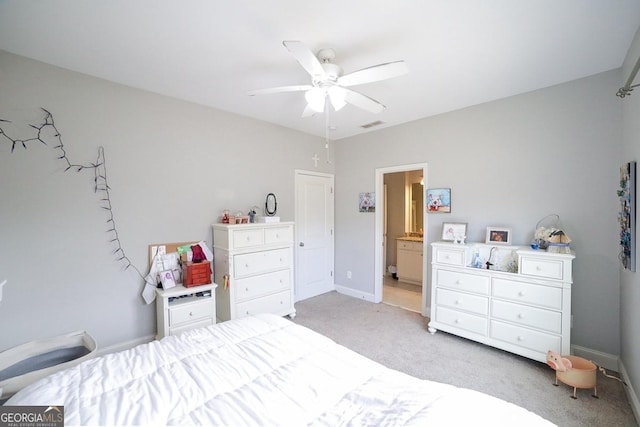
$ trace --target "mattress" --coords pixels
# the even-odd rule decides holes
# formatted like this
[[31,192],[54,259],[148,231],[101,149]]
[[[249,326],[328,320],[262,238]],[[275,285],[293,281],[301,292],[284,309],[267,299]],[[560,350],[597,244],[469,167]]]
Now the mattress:
[[359,426],[438,425],[547,426],[552,424],[535,414],[515,405],[479,392],[416,378],[388,368],[356,353],[311,330],[275,315],[260,315],[226,322],[168,337],[124,351],[99,357],[42,379],[15,394],[6,404],[64,406],[65,425],[151,425],[288,426],[313,425],[328,426],[355,425]]

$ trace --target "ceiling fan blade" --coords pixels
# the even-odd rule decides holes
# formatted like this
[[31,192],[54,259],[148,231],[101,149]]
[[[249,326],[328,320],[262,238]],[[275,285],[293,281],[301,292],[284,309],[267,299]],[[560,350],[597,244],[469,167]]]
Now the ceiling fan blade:
[[342,86],[350,86],[368,83],[387,79],[403,75],[408,73],[408,67],[404,61],[396,61],[377,65],[366,68],[350,73],[338,78],[337,83]]
[[325,72],[321,64],[317,58],[306,45],[299,41],[283,41],[283,45],[289,50],[304,69],[313,77],[324,77]]
[[247,94],[251,96],[276,93],[288,92],[305,91],[314,87],[310,85],[291,85],[293,86],[272,87],[274,88],[261,89],[249,91]]
[[306,105],[301,117],[303,118],[310,117],[316,114],[316,110],[315,112],[309,105]]
[[381,112],[387,107],[375,100],[367,96],[353,90],[344,88],[345,92],[346,92],[345,97],[346,102],[362,109],[376,114]]

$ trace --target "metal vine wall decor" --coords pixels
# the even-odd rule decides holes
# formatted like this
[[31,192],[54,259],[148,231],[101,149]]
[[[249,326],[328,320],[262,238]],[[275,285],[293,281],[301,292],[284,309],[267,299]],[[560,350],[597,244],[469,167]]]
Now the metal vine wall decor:
[[[11,143],[11,154],[19,146],[26,150],[28,144],[38,142],[48,147],[45,134],[52,132],[50,138],[55,138],[56,144],[52,148],[58,151],[59,155],[58,159],[64,161],[67,165],[64,172],[71,171],[80,172],[88,170],[93,171],[94,188],[94,192],[103,195],[100,199],[102,209],[106,211],[108,215],[107,223],[110,227],[107,231],[113,238],[109,241],[116,245],[113,255],[117,256],[117,261],[124,263],[125,270],[131,268],[135,270],[140,277],[144,280],[143,276],[126,255],[121,243],[116,226],[110,196],[110,188],[108,184],[104,149],[102,146],[98,147],[98,153],[96,161],[88,164],[80,164],[72,163],[66,152],[65,147],[62,141],[62,136],[56,127],[53,116],[50,112],[43,108],[42,109],[46,116],[40,125],[29,125],[36,131],[36,135],[30,138],[22,139],[14,138],[6,133],[6,131],[0,125],[0,142]],[[0,122],[11,123],[9,120],[0,119]]]

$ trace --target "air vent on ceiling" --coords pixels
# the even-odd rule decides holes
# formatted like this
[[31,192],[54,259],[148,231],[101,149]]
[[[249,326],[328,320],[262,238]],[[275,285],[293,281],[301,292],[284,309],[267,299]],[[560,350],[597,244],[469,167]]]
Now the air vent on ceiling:
[[372,122],[362,125],[360,126],[365,129],[366,129],[383,124],[384,122],[383,122],[379,120]]

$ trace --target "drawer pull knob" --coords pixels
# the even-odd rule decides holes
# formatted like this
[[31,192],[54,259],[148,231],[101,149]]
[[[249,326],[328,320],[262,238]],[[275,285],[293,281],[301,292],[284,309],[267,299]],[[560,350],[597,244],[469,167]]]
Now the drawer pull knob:
[[461,323],[461,320],[460,319],[456,319],[455,322],[457,324]]
[[192,311],[191,313],[190,311],[189,316],[192,317],[193,315]]
[[523,297],[525,296],[523,295],[525,295],[523,291],[519,291],[521,292],[518,292],[518,296]]
[[247,286],[246,289],[247,293],[249,290]]
[[517,319],[524,319],[524,315],[521,313],[519,313],[517,317],[519,318]]
[[518,336],[517,339],[519,341],[524,341],[524,338],[522,336]]
[[460,280],[456,280],[455,284],[458,285],[459,285],[463,282]]
[[542,271],[543,268],[541,267],[543,266],[537,265],[536,268],[537,271]]
[[455,303],[457,305],[461,304],[460,303],[459,300],[455,300],[454,304]]

